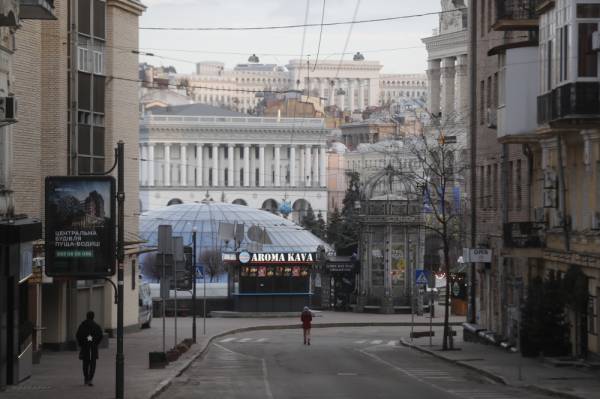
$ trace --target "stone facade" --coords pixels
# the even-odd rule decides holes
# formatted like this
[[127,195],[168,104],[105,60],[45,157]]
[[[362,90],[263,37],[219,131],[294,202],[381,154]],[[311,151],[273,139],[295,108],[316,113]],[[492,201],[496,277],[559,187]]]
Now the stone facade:
[[294,211],[291,216],[297,221],[310,205],[315,213],[321,212],[326,219],[327,197],[327,158],[325,142],[328,132],[322,119],[265,118],[238,116],[219,117],[207,116],[148,115],[143,118],[140,137],[140,157],[142,161],[140,180],[140,198],[142,209],[146,210],[182,202],[201,201],[207,194],[215,200],[238,203],[277,212],[282,201],[289,201]]
[[321,98],[324,106],[336,105],[340,109],[351,112],[361,111],[370,106],[376,106],[406,98],[426,98],[427,84],[424,74],[380,74],[382,66],[378,61],[350,60],[341,62],[330,60],[319,61],[316,67],[312,64],[297,59],[289,61],[285,68],[274,64],[260,64],[254,63],[240,64],[228,71],[222,62],[198,62],[196,73],[189,75],[172,75],[173,81],[185,81],[188,86],[188,91],[196,102],[218,106],[224,106],[244,113],[253,111],[261,99],[255,93],[265,90],[281,91],[294,90],[301,90],[312,96]]

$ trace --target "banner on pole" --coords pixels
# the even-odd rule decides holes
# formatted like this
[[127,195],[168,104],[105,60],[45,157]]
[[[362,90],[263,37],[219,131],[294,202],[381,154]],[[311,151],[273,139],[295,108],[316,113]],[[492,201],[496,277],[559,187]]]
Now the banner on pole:
[[116,214],[115,197],[115,179],[110,176],[48,176],[45,181],[45,208],[46,224],[45,249],[46,275],[56,277],[67,277],[84,279],[110,276],[115,274],[116,250],[115,218]]

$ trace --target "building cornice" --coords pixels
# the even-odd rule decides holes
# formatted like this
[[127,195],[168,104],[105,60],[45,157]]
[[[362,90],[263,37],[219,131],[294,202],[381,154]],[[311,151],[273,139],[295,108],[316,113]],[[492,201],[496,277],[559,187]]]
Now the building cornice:
[[440,59],[446,57],[456,56],[460,55],[467,54],[469,41],[467,30],[452,32],[421,39],[426,46],[429,60]]
[[137,0],[107,0],[107,7],[115,7],[138,16],[141,16],[147,7]]

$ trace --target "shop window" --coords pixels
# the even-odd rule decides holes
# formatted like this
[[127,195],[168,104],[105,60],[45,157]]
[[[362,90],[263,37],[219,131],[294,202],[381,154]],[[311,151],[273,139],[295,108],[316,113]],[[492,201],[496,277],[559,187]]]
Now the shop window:
[[592,34],[598,30],[598,23],[580,23],[578,27],[578,75],[581,77],[597,77],[598,61],[598,55],[592,48]]

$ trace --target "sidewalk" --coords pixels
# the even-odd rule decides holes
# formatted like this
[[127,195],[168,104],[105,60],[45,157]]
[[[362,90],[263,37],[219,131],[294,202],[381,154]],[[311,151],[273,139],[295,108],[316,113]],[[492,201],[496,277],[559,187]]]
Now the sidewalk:
[[[213,338],[245,329],[299,328],[299,316],[291,318],[206,318],[206,335],[203,335],[203,318],[197,318],[197,344],[175,362],[171,363],[164,369],[152,370],[148,368],[148,352],[162,350],[162,319],[153,319],[151,328],[128,334],[124,336],[125,374],[125,398],[130,399],[149,399],[168,386],[173,378],[185,370],[193,360],[201,356]],[[40,364],[34,365],[32,377],[19,385],[10,387],[4,392],[0,392],[2,399],[22,399],[34,397],[38,399],[66,399],[70,398],[85,399],[103,399],[114,398],[115,388],[115,357],[116,339],[110,339],[109,348],[100,350],[93,387],[84,386],[78,352],[44,352]],[[377,325],[410,325],[412,315],[389,315],[331,312],[321,312],[313,321],[313,327]],[[178,318],[178,341],[191,337],[192,318]],[[173,318],[166,318],[166,345],[168,349],[174,346]],[[429,324],[429,318],[415,316],[415,323]],[[450,321],[458,323],[464,321],[464,317],[452,317]],[[437,317],[432,321],[439,326],[443,321],[443,317]]]
[[[594,371],[561,367],[556,367],[539,359],[523,358],[517,353],[512,353],[495,346],[462,341],[462,328],[459,328],[455,340],[455,348],[461,349],[453,351],[441,351],[441,345],[442,341],[441,337],[434,337],[432,348],[428,344],[428,338],[415,339],[411,344],[410,339],[403,339],[401,343],[445,360],[479,372],[498,382],[512,386],[525,387],[532,390],[549,394],[556,397],[586,399],[600,397],[600,371]],[[519,368],[521,372],[521,378],[519,378]]]

